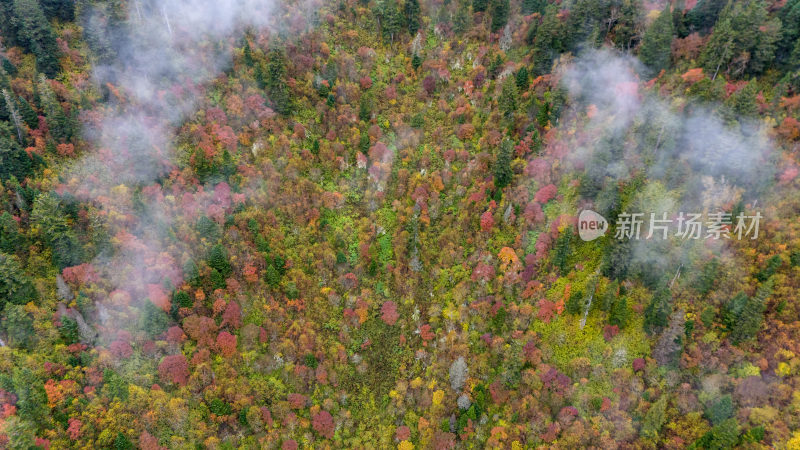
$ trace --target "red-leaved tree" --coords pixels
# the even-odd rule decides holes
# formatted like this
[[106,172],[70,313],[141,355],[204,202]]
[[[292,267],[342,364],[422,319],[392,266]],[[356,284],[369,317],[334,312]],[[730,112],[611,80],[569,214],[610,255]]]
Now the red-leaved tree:
[[190,375],[187,360],[183,354],[166,356],[158,366],[159,375],[162,380],[179,385],[185,385]]
[[314,430],[321,435],[329,439],[332,439],[334,435],[335,425],[332,417],[330,413],[324,410],[322,410],[314,415],[312,421],[312,425]]

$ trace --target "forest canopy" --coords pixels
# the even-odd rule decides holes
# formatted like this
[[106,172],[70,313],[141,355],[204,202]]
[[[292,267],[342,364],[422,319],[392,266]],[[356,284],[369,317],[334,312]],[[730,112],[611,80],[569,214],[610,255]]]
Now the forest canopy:
[[77,0],[0,0],[0,449],[230,449],[437,448],[800,448],[800,247],[800,0],[246,0]]

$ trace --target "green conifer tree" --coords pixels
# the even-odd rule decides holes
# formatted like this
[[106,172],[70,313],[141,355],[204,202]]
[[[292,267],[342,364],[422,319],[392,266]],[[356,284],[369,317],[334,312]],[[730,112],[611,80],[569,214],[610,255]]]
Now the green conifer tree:
[[404,13],[406,25],[410,34],[413,36],[417,33],[421,25],[420,8],[418,0],[406,0],[404,6]]
[[490,3],[491,27],[491,31],[495,33],[503,29],[508,22],[510,6],[509,0],[491,0]]
[[642,62],[650,68],[654,74],[668,68],[670,61],[671,49],[671,45],[673,37],[673,25],[672,16],[669,2],[665,8],[644,34],[639,52],[639,56]]
[[760,329],[763,321],[764,312],[766,308],[766,300],[771,295],[774,283],[774,278],[770,278],[760,286],[753,297],[749,298],[745,304],[731,333],[731,339],[733,343],[738,344],[745,342],[755,337]]
[[51,78],[55,77],[60,68],[58,60],[60,53],[56,40],[56,36],[41,7],[37,0],[14,0],[12,22],[17,30],[17,41],[27,50],[35,55],[37,70]]
[[378,5],[376,12],[380,26],[382,36],[386,39],[393,43],[395,37],[404,26],[404,17],[400,10],[396,0],[382,0]]
[[535,13],[543,14],[547,4],[547,0],[523,0],[521,6],[521,12],[525,15],[529,15]]
[[501,144],[494,166],[494,184],[496,189],[501,190],[511,183],[513,174],[510,167],[513,156],[513,143],[508,140],[504,140]]
[[3,161],[0,165],[0,181],[6,180],[13,176],[19,180],[23,180],[32,174],[34,166],[33,161],[21,147],[17,139],[17,133],[12,125],[7,122],[0,121],[0,161]]
[[504,118],[509,119],[513,117],[517,110],[518,106],[518,95],[519,97],[515,77],[508,76],[503,81],[500,98],[498,102],[500,109],[503,114]]
[[565,305],[566,311],[571,314],[576,315],[581,314],[585,306],[584,303],[584,295],[583,291],[573,291],[570,295]]
[[9,212],[5,211],[0,216],[0,251],[9,254],[13,254],[22,249],[24,240],[23,236],[19,231],[19,225]]
[[660,328],[665,327],[668,323],[669,317],[672,312],[671,294],[668,287],[665,284],[656,290],[650,302],[647,306],[644,313],[645,314],[644,323],[645,330],[651,333]]
[[533,76],[543,75],[549,73],[554,59],[565,50],[564,37],[564,27],[558,15],[558,7],[554,4],[549,4],[546,9],[540,25],[535,28],[535,36],[532,40],[533,44],[532,52]]
[[39,124],[38,115],[27,100],[23,97],[19,97],[19,111],[21,115],[22,119],[29,128],[33,130],[38,128]]
[[628,300],[626,296],[622,296],[612,304],[609,316],[609,324],[618,326],[621,330],[627,326],[631,312],[630,308],[628,304]]
[[24,272],[19,260],[16,256],[3,253],[0,253],[0,312],[6,303],[23,305],[38,298],[37,292],[30,278]]
[[288,86],[286,82],[287,66],[286,57],[283,51],[275,49],[271,51],[268,56],[268,60],[265,71],[261,74],[264,79],[264,87],[276,111],[283,115],[289,115],[293,109],[292,102]]
[[209,267],[217,270],[222,275],[226,277],[232,272],[232,270],[227,253],[221,244],[217,244],[209,251],[207,260]]
[[527,67],[523,66],[517,73],[515,78],[516,84],[518,90],[523,92],[527,90],[530,85],[529,74]]
[[453,22],[453,28],[456,33],[462,33],[469,29],[471,24],[472,16],[471,14],[469,0],[459,0],[452,20]]

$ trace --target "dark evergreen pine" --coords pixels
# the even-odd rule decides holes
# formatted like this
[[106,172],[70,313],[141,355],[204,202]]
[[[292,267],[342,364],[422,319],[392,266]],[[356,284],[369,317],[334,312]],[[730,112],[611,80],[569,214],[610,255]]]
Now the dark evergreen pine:
[[778,62],[795,70],[800,69],[800,0],[788,0],[784,6],[779,10],[778,15],[782,24],[782,38],[778,44],[777,55]]
[[502,84],[501,93],[498,103],[504,118],[509,119],[513,117],[517,110],[518,106],[518,91],[515,79],[509,76],[504,79]]
[[25,273],[17,256],[0,253],[0,312],[7,303],[18,305],[23,305],[38,298],[37,292],[31,280]]
[[711,78],[713,82],[722,67],[728,64],[734,55],[734,44],[733,37],[734,31],[729,17],[722,17],[717,23],[710,39],[700,56],[701,61],[707,71],[712,74]]
[[46,17],[50,19],[56,18],[62,21],[73,21],[75,18],[75,0],[39,0],[43,11]]
[[18,41],[18,36],[20,24],[15,15],[13,0],[0,0],[0,21],[4,25],[0,27],[0,34],[3,38],[3,46],[8,47],[17,46],[22,44]]
[[39,124],[38,115],[27,100],[23,97],[19,97],[19,111],[23,120],[30,129],[37,129]]
[[624,280],[626,277],[630,268],[630,262],[632,258],[632,254],[631,246],[629,241],[624,241],[614,240],[607,244],[604,249],[601,268],[603,275],[615,280]]
[[570,228],[560,233],[560,234],[556,241],[554,253],[552,261],[554,266],[557,267],[562,275],[566,275],[568,272],[568,259],[571,251],[572,231]]
[[718,398],[714,398],[710,400],[705,412],[706,415],[713,425],[718,425],[724,421],[732,417],[735,411],[733,404],[731,395],[729,393]]
[[576,315],[582,313],[584,306],[584,293],[581,291],[576,291],[571,293],[565,305],[565,309],[569,314]]
[[385,0],[380,3],[376,12],[378,17],[381,31],[383,38],[393,42],[396,34],[400,32],[404,25],[404,18],[400,11],[399,7],[396,0]]
[[194,260],[190,258],[185,262],[183,266],[183,270],[184,276],[187,282],[191,285],[196,285],[199,277],[199,270]]
[[243,60],[244,64],[250,67],[254,67],[255,61],[253,55],[252,49],[249,43],[249,40],[245,39],[243,47]]
[[512,141],[506,140],[502,142],[494,167],[494,184],[496,189],[501,190],[506,186],[510,184],[512,179],[512,172],[510,166],[512,160],[513,148]]
[[210,267],[216,270],[222,275],[226,277],[232,272],[231,264],[229,262],[227,253],[221,244],[216,244],[209,252],[207,261],[209,266]]
[[274,264],[268,264],[265,274],[265,280],[270,286],[274,288],[279,285],[281,276],[278,269],[277,270]]
[[696,31],[705,34],[715,25],[723,9],[729,0],[699,0],[695,6],[687,14],[686,19],[692,31]]
[[168,315],[160,308],[150,301],[148,300],[143,302],[142,310],[140,313],[138,327],[152,337],[160,335],[168,328],[170,320]]
[[19,231],[19,225],[9,212],[5,211],[0,216],[0,252],[11,254],[23,249],[24,237]]
[[639,0],[623,0],[619,10],[619,17],[613,28],[613,41],[615,46],[620,49],[627,51],[633,48],[639,36],[638,26],[642,12]]
[[173,297],[173,302],[180,308],[189,308],[193,306],[193,302],[190,296],[187,292],[183,291],[176,291]]
[[549,72],[555,58],[565,50],[564,39],[564,26],[558,16],[558,9],[556,5],[550,4],[546,9],[540,25],[536,27],[532,50],[533,74],[535,76],[543,75]]
[[[758,105],[757,101],[758,89],[757,82],[753,80],[740,89],[733,93],[723,104],[728,111],[723,110],[723,117],[727,117],[731,121],[742,118],[751,119],[757,117],[758,113]],[[758,280],[763,282],[766,278]]]
[[133,450],[133,442],[132,444],[129,438],[120,432],[119,432],[114,440],[114,450]]
[[529,75],[527,67],[523,66],[517,73],[515,79],[516,84],[518,91],[523,91],[523,92],[527,90],[530,84]]
[[509,0],[491,0],[490,4],[491,26],[491,31],[496,33],[504,28],[508,22],[510,6]]
[[658,329],[665,327],[668,323],[672,310],[671,294],[668,287],[665,284],[656,290],[650,302],[647,306],[644,313],[644,326],[647,332],[651,333]]
[[261,75],[265,77],[264,84],[269,97],[277,112],[284,115],[288,115],[292,110],[292,104],[289,89],[286,80],[287,67],[286,57],[283,51],[279,50],[272,50],[269,54],[266,72]]
[[763,321],[764,312],[766,308],[766,300],[771,295],[775,279],[771,278],[759,287],[755,295],[746,302],[731,333],[731,339],[733,343],[738,344],[749,340],[755,337],[760,329]]
[[116,18],[112,11],[108,8],[93,8],[92,14],[85,14],[83,21],[83,36],[97,64],[111,64],[116,56],[116,53],[111,42],[122,38],[116,35],[122,28],[121,21]]
[[[706,46],[700,56],[700,62],[706,71],[712,75],[712,81],[721,70],[732,76],[737,77],[747,74],[755,75],[761,73],[774,60],[781,33],[781,24],[778,18],[770,18],[766,5],[761,1],[753,1],[745,3],[731,3],[723,9]],[[748,55],[747,59],[741,59],[740,55]]]
[[61,102],[59,102],[46,79],[42,77],[38,85],[41,92],[40,98],[45,117],[46,117],[50,135],[57,141],[64,142],[68,141],[74,136],[76,129],[76,124],[74,119],[64,111]]
[[720,321],[730,332],[734,329],[739,321],[742,313],[749,299],[747,295],[743,292],[740,292],[726,302],[721,309],[721,316]]
[[713,288],[717,279],[719,264],[718,260],[715,258],[703,265],[701,272],[693,282],[693,286],[703,299]]
[[612,304],[609,316],[609,324],[618,326],[621,329],[625,328],[629,320],[630,314],[631,313],[627,298],[626,296],[622,296]]
[[535,13],[543,14],[547,5],[547,0],[522,0],[521,10],[524,15],[529,15]]
[[16,75],[17,71],[17,68],[11,62],[11,61],[6,58],[3,58],[2,63],[2,68],[6,73],[7,75],[12,76]]
[[50,245],[52,249],[54,264],[61,270],[67,267],[75,266],[83,263],[84,250],[79,241],[77,235],[73,229],[64,227],[55,231],[50,237]]
[[488,67],[488,74],[491,79],[495,79],[499,73],[503,66],[504,60],[501,54],[497,54],[491,61],[490,65]]
[[3,161],[0,165],[0,181],[4,181],[13,176],[19,180],[23,180],[32,174],[33,168],[33,161],[22,148],[17,140],[17,134],[12,125],[4,121],[0,123],[0,161]]
[[36,61],[37,70],[51,78],[55,77],[60,67],[58,59],[60,52],[56,41],[56,37],[40,5],[37,0],[14,0],[13,17],[10,21],[15,23],[18,31],[17,40],[26,50],[34,54]]
[[[371,97],[368,95],[362,95],[359,104],[359,119],[366,122],[370,120],[372,116],[372,109],[373,107]],[[361,135],[369,138],[366,132]]]
[[453,22],[453,28],[456,33],[462,33],[468,29],[471,23],[472,19],[470,11],[470,6],[467,0],[459,0],[455,13],[452,20]]
[[404,6],[404,12],[406,24],[409,32],[412,36],[416,34],[419,29],[421,24],[420,11],[420,6],[418,0],[406,0]]
[[687,19],[685,13],[685,0],[676,0],[673,9],[672,16],[673,30],[677,37],[681,38],[685,38],[689,33],[687,23]]
[[619,293],[619,281],[614,280],[607,286],[601,298],[600,308],[602,311],[609,312],[611,311],[612,307],[617,300]]
[[422,63],[422,60],[419,55],[415,53],[412,57],[411,63],[412,67],[415,71],[418,70]]
[[[42,382],[31,370],[26,367],[14,367],[9,386],[7,375],[4,376],[5,385],[11,388],[14,393],[17,400],[16,407],[19,417],[24,420],[40,424],[44,422],[48,414],[48,398]],[[29,335],[34,333],[32,328],[33,322],[25,311],[23,307],[20,306],[14,309],[19,315],[25,315],[14,322],[22,322],[29,327],[19,327],[24,329],[24,333]],[[12,317],[3,317],[4,322]],[[9,329],[9,337],[11,337],[11,332]]]
[[575,0],[571,6],[566,20],[565,41],[568,50],[577,50],[581,47],[586,45],[594,47],[601,45],[608,30],[608,24],[607,20],[611,13],[610,7],[611,3],[607,1],[597,0]]
[[645,32],[639,52],[639,56],[642,62],[652,70],[653,74],[657,74],[662,70],[667,69],[670,63],[671,47],[673,36],[673,28],[672,17],[669,3],[650,27]]

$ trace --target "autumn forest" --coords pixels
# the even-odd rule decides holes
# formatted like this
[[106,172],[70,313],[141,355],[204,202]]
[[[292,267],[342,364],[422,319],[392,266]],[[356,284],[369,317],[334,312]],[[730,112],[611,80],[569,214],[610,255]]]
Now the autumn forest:
[[0,0],[0,449],[575,449],[800,449],[800,266],[800,0]]

